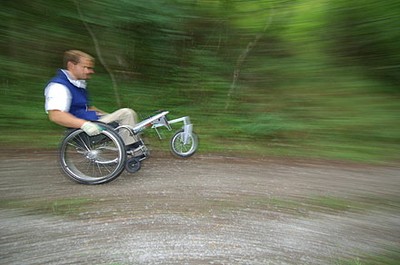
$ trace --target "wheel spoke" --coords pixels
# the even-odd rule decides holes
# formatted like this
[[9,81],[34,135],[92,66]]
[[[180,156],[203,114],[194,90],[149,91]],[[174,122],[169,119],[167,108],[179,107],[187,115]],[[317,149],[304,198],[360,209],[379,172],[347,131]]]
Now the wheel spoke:
[[[180,157],[188,157],[194,154],[197,148],[198,142],[198,140],[196,134],[192,133],[187,136],[186,136],[184,131],[180,130],[172,137],[171,142],[171,151],[176,155]],[[186,144],[185,141],[185,137],[189,137],[186,140]]]

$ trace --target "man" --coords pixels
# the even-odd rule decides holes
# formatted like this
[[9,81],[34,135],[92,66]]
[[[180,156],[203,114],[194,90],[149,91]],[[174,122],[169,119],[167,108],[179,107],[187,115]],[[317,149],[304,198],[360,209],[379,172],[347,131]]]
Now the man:
[[[86,82],[94,72],[94,65],[95,61],[93,57],[88,54],[78,50],[69,50],[64,53],[64,65],[65,69],[59,69],[56,76],[51,79],[45,89],[45,109],[48,114],[50,120],[62,126],[70,128],[80,128],[89,135],[92,136],[101,133],[102,127],[91,121],[100,121],[106,123],[116,122],[122,125],[127,125],[134,126],[137,121],[137,114],[131,109],[123,108],[109,114],[93,106],[89,106],[89,100],[86,88]],[[121,135],[126,145],[131,146],[137,141],[135,137],[126,132]]]

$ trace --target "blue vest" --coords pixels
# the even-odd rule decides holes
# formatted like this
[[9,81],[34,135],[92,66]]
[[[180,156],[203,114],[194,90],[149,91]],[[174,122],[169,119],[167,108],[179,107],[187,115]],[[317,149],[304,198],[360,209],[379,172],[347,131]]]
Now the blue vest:
[[91,111],[87,110],[89,101],[88,102],[88,97],[87,90],[83,88],[80,88],[74,85],[70,82],[65,74],[59,69],[55,77],[51,79],[49,83],[58,83],[63,85],[67,87],[70,92],[72,97],[71,102],[69,113],[70,113],[76,117],[87,120],[94,121],[99,119],[95,111]]

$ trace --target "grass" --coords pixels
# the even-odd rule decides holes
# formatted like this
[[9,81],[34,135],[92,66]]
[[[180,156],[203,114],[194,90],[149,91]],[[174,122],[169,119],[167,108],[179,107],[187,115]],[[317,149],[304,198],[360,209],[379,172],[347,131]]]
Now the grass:
[[368,253],[359,257],[343,259],[340,259],[333,264],[338,265],[395,265],[399,264],[400,256],[400,249],[388,249],[384,251],[384,252],[372,254]]
[[259,209],[288,214],[295,216],[307,216],[313,212],[332,214],[337,214],[342,212],[367,210],[374,206],[371,204],[367,204],[362,202],[329,196],[315,196],[313,197],[291,199],[293,198],[277,198],[255,197],[243,198],[239,201],[233,201],[207,200],[204,205],[207,206],[203,210],[207,212],[211,209],[214,211],[229,212],[233,211],[239,208],[242,209]]
[[258,207],[265,208],[280,212],[284,212],[289,214],[300,215],[307,215],[311,212],[316,212],[336,214],[341,212],[358,210],[367,208],[367,205],[351,200],[340,198],[328,196],[313,196],[315,197],[303,198],[290,199],[280,198],[271,198],[267,199],[261,198],[259,199],[255,198],[252,203]]
[[[232,109],[224,110],[227,98],[226,91],[230,85],[210,82],[203,89],[185,90],[175,88],[172,83],[160,88],[138,83],[130,84],[120,84],[123,95],[124,107],[131,107],[144,117],[159,109],[169,109],[171,119],[187,115],[191,118],[194,128],[200,139],[199,152],[231,154],[246,156],[268,156],[313,158],[372,163],[397,163],[400,159],[400,125],[398,121],[400,110],[397,97],[380,91],[380,87],[389,85],[367,79],[354,69],[327,67],[318,69],[318,78],[314,77],[315,72],[307,68],[308,62],[301,63],[291,60],[287,62],[281,60],[274,64],[282,70],[286,63],[289,68],[285,70],[288,79],[296,82],[281,80],[273,87],[269,87],[267,80],[259,83],[242,83],[232,100]],[[2,135],[0,142],[1,148],[57,148],[64,129],[49,122],[43,108],[43,91],[37,87],[45,81],[30,80],[16,84],[0,84],[0,128]],[[93,91],[94,104],[108,111],[114,110],[111,90],[100,85],[108,79],[100,74],[95,80],[91,80],[97,89]],[[169,133],[165,133],[166,138],[160,143],[154,133],[146,132],[150,142],[157,148],[168,149]],[[201,90],[214,92],[201,97]]]
[[62,198],[64,199],[46,200],[0,200],[0,208],[7,209],[22,209],[27,211],[33,214],[47,214],[59,216],[77,217],[81,213],[85,212],[90,205],[94,203],[94,201],[90,199],[86,198]]

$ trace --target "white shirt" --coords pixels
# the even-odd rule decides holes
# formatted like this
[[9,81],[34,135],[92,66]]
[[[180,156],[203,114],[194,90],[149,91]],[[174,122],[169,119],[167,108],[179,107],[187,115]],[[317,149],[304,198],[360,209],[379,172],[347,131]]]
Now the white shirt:
[[[58,83],[50,82],[45,89],[44,96],[45,94],[45,106],[46,114],[50,110],[59,110],[65,112],[69,112],[70,107],[72,98],[72,96],[68,88],[64,85]],[[71,78],[67,70],[61,70],[66,76],[71,83],[80,88],[86,88],[86,80],[75,80]]]

